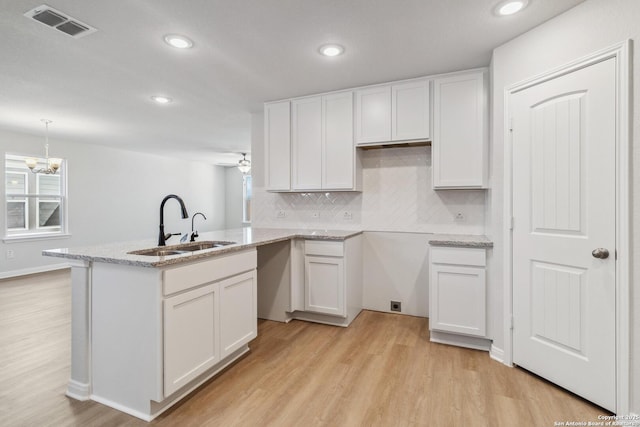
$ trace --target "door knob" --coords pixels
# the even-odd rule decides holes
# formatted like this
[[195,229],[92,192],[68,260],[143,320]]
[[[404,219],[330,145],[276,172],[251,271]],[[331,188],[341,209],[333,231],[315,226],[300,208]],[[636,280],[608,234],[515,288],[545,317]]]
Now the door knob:
[[592,251],[592,255],[594,258],[605,259],[609,257],[609,251],[605,248],[597,248]]

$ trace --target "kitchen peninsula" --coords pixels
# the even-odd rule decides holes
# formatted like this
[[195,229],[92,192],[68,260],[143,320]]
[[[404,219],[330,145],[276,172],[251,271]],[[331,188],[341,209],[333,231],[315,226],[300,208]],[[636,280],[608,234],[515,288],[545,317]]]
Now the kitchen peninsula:
[[[245,228],[202,233],[198,242],[220,242],[223,246],[163,256],[142,255],[157,244],[151,240],[67,249],[45,250],[42,255],[68,259],[72,267],[72,364],[67,396],[81,400],[94,400],[148,421],[154,418],[212,376],[249,351],[248,342],[257,336],[257,317],[271,318],[273,313],[278,321],[297,317],[294,312],[300,309],[300,316],[311,320],[347,326],[362,309],[361,250],[361,231],[327,231]],[[306,263],[313,275],[302,278],[308,297],[292,309],[288,301],[276,297],[278,286],[290,284],[288,272],[289,254]],[[258,264],[264,272],[264,283],[276,283],[276,289],[261,299],[262,313],[258,309]],[[186,245],[169,245],[161,249],[171,252]],[[306,254],[297,252],[289,247],[305,248]],[[278,256],[284,249],[286,257]],[[296,292],[303,296],[304,288]],[[257,246],[263,247],[259,256]]]
[[[257,336],[257,318],[281,321],[297,319],[347,327],[363,309],[363,231],[349,231],[245,228],[202,233],[197,242],[156,247],[153,240],[109,244],[93,247],[46,250],[43,255],[68,259],[72,267],[72,363],[67,395],[78,400],[94,400],[145,420],[151,420],[224,368],[249,351],[248,343]],[[440,235],[433,234],[428,238],[431,245],[474,248],[491,246],[485,236]],[[156,257],[147,253],[169,254]]]

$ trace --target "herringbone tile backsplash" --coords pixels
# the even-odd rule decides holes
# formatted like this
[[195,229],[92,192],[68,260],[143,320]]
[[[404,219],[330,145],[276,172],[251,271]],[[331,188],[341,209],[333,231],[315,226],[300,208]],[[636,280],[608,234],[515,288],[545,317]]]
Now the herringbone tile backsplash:
[[[363,171],[363,192],[268,193],[264,188],[254,188],[252,225],[258,227],[276,227],[342,229],[359,229],[383,231],[484,234],[485,196],[485,190],[431,190],[431,147],[404,147],[361,151]],[[278,211],[285,211],[285,218],[278,218]],[[459,212],[464,218],[455,218]]]

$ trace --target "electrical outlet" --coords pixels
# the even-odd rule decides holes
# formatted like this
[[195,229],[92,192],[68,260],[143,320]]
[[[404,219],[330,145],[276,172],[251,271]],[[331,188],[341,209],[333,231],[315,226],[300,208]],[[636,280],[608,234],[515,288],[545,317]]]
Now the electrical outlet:
[[454,217],[456,221],[461,222],[463,222],[465,220],[465,216],[463,212],[457,212]]
[[352,220],[353,218],[352,212],[350,211],[344,211],[343,214],[343,219],[346,220]]
[[401,302],[392,300],[390,303],[390,311],[399,312],[401,312]]
[[320,212],[316,211],[314,211],[311,213],[311,217],[315,219],[319,218],[320,216]]
[[9,259],[14,259],[15,256],[14,251],[15,250],[7,250],[6,253],[6,258]]
[[286,211],[282,210],[278,210],[276,213],[276,218],[281,219],[286,218]]

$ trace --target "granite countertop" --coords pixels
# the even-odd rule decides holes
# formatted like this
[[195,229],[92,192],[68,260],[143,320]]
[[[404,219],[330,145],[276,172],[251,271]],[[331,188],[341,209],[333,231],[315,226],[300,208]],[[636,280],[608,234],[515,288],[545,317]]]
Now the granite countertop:
[[[153,256],[130,254],[129,252],[157,247],[157,240],[145,240],[80,247],[45,250],[41,253],[45,256],[97,262],[112,263],[144,267],[163,267],[197,260],[229,253],[263,245],[296,238],[343,241],[348,238],[363,233],[359,230],[310,230],[254,228],[243,228],[200,233],[197,242],[212,241],[229,241],[234,243],[226,246],[202,250],[188,253],[163,256]],[[175,242],[169,242],[165,249],[176,249],[179,239],[175,238]]]
[[445,234],[433,234],[428,241],[431,246],[465,247],[478,248],[489,248],[493,247],[493,242],[483,235],[467,235]]
[[[157,241],[151,239],[81,247],[44,250],[42,254],[46,256],[95,262],[101,262],[146,267],[164,267],[234,252],[262,245],[289,240],[295,238],[342,241],[348,238],[362,233],[362,230],[320,230],[255,228],[247,227],[242,228],[201,233],[197,242],[214,241],[229,241],[235,243],[225,246],[181,254],[162,256],[154,256],[131,254],[131,252],[157,247]],[[467,247],[488,248],[493,247],[493,243],[484,235],[439,234],[430,234],[428,242],[433,246]],[[171,242],[166,246],[167,250],[178,249],[179,240],[175,237],[175,242]]]

